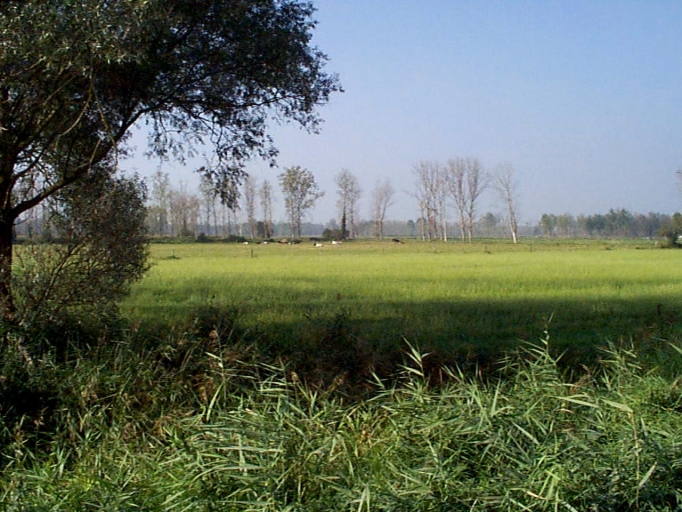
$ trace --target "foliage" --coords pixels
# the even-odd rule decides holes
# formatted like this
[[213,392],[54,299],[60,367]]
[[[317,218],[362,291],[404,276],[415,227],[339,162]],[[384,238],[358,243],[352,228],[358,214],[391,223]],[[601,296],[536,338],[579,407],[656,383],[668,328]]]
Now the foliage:
[[338,188],[337,192],[338,196],[337,205],[340,216],[340,238],[336,239],[356,238],[356,225],[358,213],[358,202],[362,192],[357,178],[350,170],[344,169],[335,177],[335,182]]
[[670,247],[676,247],[680,246],[679,238],[682,236],[682,214],[676,212],[672,217],[670,221],[663,226],[659,231],[660,235],[666,238],[667,242]]
[[57,237],[56,243],[31,242],[22,245],[18,252],[14,288],[19,321],[25,325],[39,326],[62,322],[69,315],[88,313],[95,318],[112,312],[117,302],[128,293],[132,284],[140,279],[148,268],[147,259],[148,255],[145,225],[145,186],[138,178],[113,177],[108,169],[98,168],[83,180],[61,190],[50,220]]
[[325,228],[320,239],[328,241],[337,241],[346,239],[349,234],[348,232],[341,229],[335,229]]
[[85,178],[92,169],[116,153],[123,155],[130,127],[142,121],[150,126],[150,150],[161,156],[183,158],[204,142],[214,145],[217,163],[203,169],[225,202],[231,201],[234,179],[242,174],[244,162],[255,155],[272,161],[277,153],[268,134],[268,120],[291,121],[314,131],[320,121],[315,109],[340,89],[336,78],[323,71],[326,56],[310,44],[314,25],[312,4],[296,0],[123,0],[115,2],[92,0],[41,1],[37,0],[12,0],[0,3],[0,271],[0,298],[11,311],[12,226],[19,216],[66,187]]
[[[531,345],[503,361],[499,378],[484,382],[444,367],[447,383],[430,387],[424,370],[430,356],[408,347],[401,372],[391,381],[375,380],[367,400],[349,400],[332,387],[325,389],[308,388],[290,368],[249,360],[245,350],[238,363],[233,346],[209,346],[198,339],[173,338],[158,351],[138,350],[132,338],[123,343],[103,345],[100,353],[58,366],[44,359],[31,368],[35,378],[51,381],[53,402],[36,420],[5,424],[0,500],[4,510],[90,510],[94,508],[126,510],[364,510],[486,510],[495,511],[606,510],[673,511],[682,506],[682,495],[679,490],[682,422],[679,412],[682,401],[678,379],[663,379],[627,347],[611,348],[603,354],[603,362],[572,382],[563,379],[556,360],[548,352],[546,343]],[[667,357],[679,360],[680,354],[668,346]],[[0,379],[0,394],[6,390],[7,381]]]
[[542,215],[538,228],[543,235],[569,237],[581,236],[585,237],[648,238],[653,238],[658,235],[659,229],[670,220],[670,216],[663,214],[651,212],[647,214],[632,213],[625,209],[611,209],[605,214],[580,215],[576,217],[568,213],[557,215],[546,213]]
[[285,169],[283,173],[278,176],[284,197],[285,207],[294,239],[300,239],[301,233],[301,224],[303,217],[309,210],[313,208],[316,201],[324,195],[324,191],[320,191],[312,172],[297,166]]

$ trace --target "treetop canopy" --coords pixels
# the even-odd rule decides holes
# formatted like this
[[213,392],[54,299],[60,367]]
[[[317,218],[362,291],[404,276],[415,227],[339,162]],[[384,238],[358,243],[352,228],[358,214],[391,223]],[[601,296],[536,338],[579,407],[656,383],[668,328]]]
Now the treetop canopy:
[[310,44],[314,25],[312,3],[292,0],[11,0],[0,3],[0,202],[5,214],[14,217],[76,180],[116,151],[121,151],[130,128],[140,120],[150,125],[151,149],[156,155],[183,158],[199,143],[213,143],[220,165],[206,170],[219,190],[241,171],[245,161],[255,155],[272,161],[277,152],[267,132],[268,122],[293,121],[312,131],[321,122],[315,108],[326,103],[333,92],[341,90],[336,76],[323,71],[327,56]]

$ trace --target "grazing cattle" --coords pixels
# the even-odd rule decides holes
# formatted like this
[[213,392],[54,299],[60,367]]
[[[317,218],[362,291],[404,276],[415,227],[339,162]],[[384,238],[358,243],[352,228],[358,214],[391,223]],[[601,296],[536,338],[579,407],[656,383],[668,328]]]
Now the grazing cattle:
[[339,245],[343,242],[339,241],[335,241],[335,240],[330,243],[333,245]]
[[393,237],[392,242],[400,244],[404,243],[402,241],[396,238],[394,238]]
[[321,247],[324,245],[321,243],[316,243],[318,242],[314,243],[314,247]]

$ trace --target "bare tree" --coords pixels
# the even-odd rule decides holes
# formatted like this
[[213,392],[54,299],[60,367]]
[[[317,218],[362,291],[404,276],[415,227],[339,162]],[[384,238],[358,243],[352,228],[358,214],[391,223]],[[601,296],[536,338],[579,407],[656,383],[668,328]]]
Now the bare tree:
[[492,177],[493,186],[497,192],[504,206],[512,238],[514,244],[518,243],[518,207],[517,184],[514,167],[510,164],[505,164],[497,168]]
[[168,217],[170,206],[170,199],[171,187],[168,173],[162,172],[159,168],[151,178],[152,185],[151,194],[151,202],[148,219],[151,233],[162,236],[168,234],[169,222]]
[[413,172],[417,178],[415,191],[412,195],[417,199],[422,216],[425,220],[423,235],[430,239],[442,237],[444,241],[447,240],[446,224],[446,192],[444,176],[444,171],[439,163],[431,161],[422,161],[413,167]]
[[245,208],[250,238],[253,238],[256,233],[256,186],[252,176],[247,176],[243,184],[243,192]]
[[475,217],[475,210],[478,199],[487,186],[487,177],[481,167],[477,159],[473,159],[471,164],[468,169],[466,184],[468,201],[467,206],[467,226],[469,243],[472,242]]
[[172,233],[177,236],[193,236],[195,231],[200,209],[200,200],[195,194],[191,194],[188,190],[185,182],[180,182],[179,188],[171,190],[170,195],[170,213],[172,224]]
[[293,239],[300,239],[301,235],[301,226],[302,218],[308,210],[312,209],[316,201],[324,195],[324,191],[320,191],[313,174],[309,171],[298,166],[294,166],[285,170],[285,172],[279,175],[280,182],[285,202],[286,213],[289,218]]
[[243,238],[243,227],[244,227],[241,215],[242,211],[239,204],[235,204],[230,210],[232,214],[234,220],[234,224],[236,229],[236,235]]
[[218,233],[217,228],[217,214],[216,207],[217,197],[214,186],[209,180],[202,176],[200,182],[199,189],[203,202],[205,217],[205,224],[206,234],[211,234],[211,218],[213,218],[213,234],[217,236]]
[[273,236],[273,227],[274,227],[272,215],[272,186],[268,180],[265,180],[261,186],[260,191],[260,202],[263,219],[263,236],[266,240]]
[[383,231],[387,210],[392,204],[392,199],[394,194],[394,190],[388,177],[384,181],[378,180],[373,192],[372,215],[374,230],[374,236],[383,240]]
[[459,213],[459,222],[462,242],[465,240],[466,232],[466,206],[467,202],[466,195],[465,179],[466,175],[466,160],[462,158],[452,158],[445,164],[445,178],[448,191]]
[[340,214],[341,233],[344,238],[348,235],[351,239],[356,237],[356,215],[358,202],[361,194],[359,183],[355,175],[347,169],[344,169],[336,176],[335,181],[338,187],[338,194],[339,198],[337,204]]
[[462,240],[465,240],[465,232],[470,243],[472,241],[476,207],[479,197],[487,186],[486,176],[478,160],[474,158],[453,158],[448,161],[445,168],[445,180],[447,184],[447,189],[459,212],[460,218],[460,225]]

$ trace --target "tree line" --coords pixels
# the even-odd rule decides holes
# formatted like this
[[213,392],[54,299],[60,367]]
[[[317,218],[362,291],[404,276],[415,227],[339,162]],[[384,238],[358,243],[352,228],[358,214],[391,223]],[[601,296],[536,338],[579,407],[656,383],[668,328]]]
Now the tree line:
[[[325,194],[319,187],[312,172],[299,166],[293,166],[284,170],[278,177],[278,183],[283,201],[285,222],[275,223],[273,216],[273,207],[275,188],[269,180],[258,183],[248,175],[233,184],[228,201],[224,195],[217,194],[212,181],[203,175],[197,191],[190,191],[183,181],[175,188],[171,183],[169,174],[159,170],[151,177],[148,213],[148,229],[152,236],[184,237],[197,236],[234,236],[266,239],[286,233],[294,238],[301,238],[305,217]],[[348,169],[343,169],[335,176],[337,216],[321,228],[331,237],[341,239],[372,236],[380,239],[385,236],[388,210],[394,204],[395,190],[389,178],[378,180],[370,194],[367,212],[369,220],[362,219],[360,204],[363,192],[356,175]],[[436,166],[434,174],[423,173],[415,194],[425,221],[412,221],[412,228],[407,227],[412,237],[433,238],[445,224],[444,198],[438,196],[436,208],[432,203],[434,187],[442,182],[427,183],[427,177],[440,176],[440,168]],[[470,241],[473,236],[476,200],[484,188],[483,174],[479,173],[480,183],[473,189],[469,187],[461,190],[462,201],[466,202],[467,226]],[[422,163],[415,167],[415,172],[434,169],[433,165]],[[464,165],[464,175],[470,184],[469,169]],[[439,215],[442,222],[436,227],[434,220]],[[396,223],[390,223],[394,231]]]
[[297,239],[305,235],[321,235],[326,231],[330,238],[344,239],[365,236],[383,237],[388,208],[392,205],[395,192],[389,179],[380,180],[373,191],[369,223],[361,218],[360,203],[362,192],[357,176],[345,168],[336,177],[338,218],[333,219],[325,225],[305,222],[307,214],[325,194],[319,187],[312,172],[299,166],[294,166],[284,170],[278,177],[278,187],[283,203],[285,221],[274,221],[275,187],[269,179],[258,183],[251,176],[246,176],[241,184],[235,184],[233,201],[225,202],[215,191],[211,184],[202,177],[197,191],[191,192],[183,181],[177,186],[172,186],[169,174],[158,170],[150,180],[150,199],[148,207],[148,230],[150,235],[158,237],[184,237],[207,236],[269,239],[275,236],[290,236]]
[[[456,237],[469,242],[475,237],[498,238],[510,236],[516,242],[519,236],[548,237],[587,237],[652,238],[660,235],[664,228],[672,223],[672,215],[651,212],[647,214],[636,213],[623,209],[612,209],[603,214],[580,215],[544,213],[537,221],[520,225],[518,219],[517,185],[513,166],[506,164],[487,174],[475,158],[459,158],[441,164],[431,161],[421,161],[413,167],[414,187],[407,195],[415,201],[419,214],[414,220],[398,221],[387,218],[388,210],[395,202],[395,191],[389,178],[378,180],[368,198],[368,202],[362,210],[363,191],[355,174],[344,168],[335,176],[337,216],[324,223],[315,223],[306,218],[317,201],[325,197],[324,191],[320,190],[311,171],[297,166],[285,169],[279,176],[276,185],[267,179],[259,183],[248,175],[233,191],[233,200],[229,203],[222,200],[208,180],[202,176],[197,191],[190,190],[184,181],[174,186],[168,173],[159,170],[150,178],[146,222],[148,234],[155,237],[236,237],[242,239],[270,239],[276,236],[282,237],[321,236],[338,239],[398,236],[430,240]],[[55,230],[44,224],[38,210],[32,210],[17,227],[17,233],[24,236],[45,232],[49,238]],[[489,189],[497,195],[499,211],[477,214],[478,201]],[[276,220],[274,203],[281,203],[284,208]]]
[[[663,234],[666,227],[673,224],[673,216],[659,213],[634,213],[624,209],[612,209],[604,214],[581,215],[544,213],[537,222],[519,226],[517,184],[514,167],[507,163],[487,172],[476,158],[453,158],[445,162],[421,161],[413,166],[414,186],[406,195],[415,201],[419,215],[414,220],[396,221],[387,218],[388,210],[395,202],[395,190],[389,178],[377,181],[363,210],[361,206],[363,191],[355,174],[344,168],[335,176],[337,216],[323,224],[311,222],[307,217],[315,204],[326,195],[319,187],[312,172],[299,166],[287,168],[277,176],[277,184],[265,179],[259,183],[248,175],[231,185],[228,200],[217,192],[211,180],[202,174],[197,191],[190,190],[184,181],[174,186],[168,173],[159,170],[148,180],[147,233],[154,237],[262,239],[311,236],[339,239],[392,237],[396,236],[446,241],[453,236],[469,242],[475,237],[500,238],[510,236],[515,243],[520,236],[547,237],[587,237],[652,238]],[[46,219],[45,212],[52,216],[49,202],[42,205],[43,216],[35,209],[29,211],[17,227],[17,233],[24,236],[39,234],[48,239],[54,234],[54,228]],[[495,193],[498,211],[478,214],[479,200],[487,192]],[[284,210],[276,221],[274,205],[279,194]]]
[[634,213],[624,209],[610,209],[606,214],[581,215],[575,216],[569,213],[558,215],[545,213],[541,217],[536,227],[535,234],[549,237],[598,237],[639,238],[653,238],[660,235],[663,229],[672,223],[673,215],[651,212],[647,214]]
[[[501,221],[515,243],[519,236],[517,185],[514,168],[509,164],[500,166],[492,172],[485,172],[476,158],[453,158],[442,164],[432,161],[421,161],[412,168],[416,179],[414,189],[407,194],[416,200],[419,213],[417,219],[402,224],[388,219],[388,210],[395,202],[395,190],[389,178],[379,179],[369,194],[364,219],[360,207],[363,191],[355,174],[344,168],[335,176],[337,217],[311,231],[309,222],[307,233],[339,239],[362,237],[381,238],[395,235],[447,240],[455,226],[462,240],[472,241],[475,232],[490,235]],[[266,239],[276,235],[287,235],[300,239],[306,216],[325,194],[319,187],[312,172],[298,166],[285,169],[277,178],[283,202],[285,222],[275,222],[273,218],[273,204],[275,188],[268,179],[259,184],[247,175],[241,184],[235,183],[229,202],[216,194],[210,182],[201,181],[198,191],[191,194],[184,183],[174,189],[167,173],[159,171],[152,177],[149,210],[149,232],[154,236],[234,236]],[[477,210],[480,198],[489,187],[497,194],[504,214],[489,213],[478,219]],[[453,204],[459,220],[451,223],[448,218],[449,209]],[[494,236],[504,236],[496,231]]]

